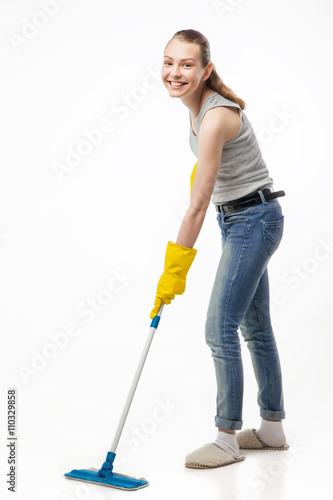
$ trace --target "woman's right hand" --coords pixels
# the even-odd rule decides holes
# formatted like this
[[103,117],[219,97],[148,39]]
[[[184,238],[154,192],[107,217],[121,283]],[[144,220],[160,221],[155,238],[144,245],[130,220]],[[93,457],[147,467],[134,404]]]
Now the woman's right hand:
[[186,277],[195,257],[197,250],[181,246],[169,241],[167,247],[165,258],[165,262],[164,271],[158,283],[154,307],[151,312],[150,318],[153,319],[157,314],[162,303],[163,302],[169,305],[176,295],[180,295],[184,293],[186,284]]

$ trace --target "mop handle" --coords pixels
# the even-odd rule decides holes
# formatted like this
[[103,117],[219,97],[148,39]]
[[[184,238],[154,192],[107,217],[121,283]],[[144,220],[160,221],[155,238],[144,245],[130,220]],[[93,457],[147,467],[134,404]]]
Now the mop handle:
[[142,372],[144,364],[148,354],[149,349],[153,339],[154,334],[157,328],[164,305],[163,301],[158,312],[158,313],[152,321],[150,327],[150,329],[146,343],[143,350],[142,355],[137,368],[124,408],[110,449],[111,452],[115,453],[123,430],[130,407]]

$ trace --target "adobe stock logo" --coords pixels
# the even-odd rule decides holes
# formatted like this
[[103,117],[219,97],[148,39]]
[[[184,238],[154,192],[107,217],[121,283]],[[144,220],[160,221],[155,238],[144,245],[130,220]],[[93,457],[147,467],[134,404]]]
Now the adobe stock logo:
[[269,144],[274,140],[275,136],[285,130],[296,117],[296,115],[288,111],[285,106],[281,109],[273,108],[273,115],[269,121],[268,126],[261,129],[257,135],[259,144],[262,151]]
[[[235,499],[236,500],[251,500],[258,497],[257,495],[261,494],[280,477],[284,475],[285,473],[294,462],[304,458],[307,448],[294,441],[289,450],[281,452],[275,459],[267,461],[264,467],[260,467],[248,477],[246,488],[246,492],[239,493]],[[265,498],[269,499],[269,495],[267,493]],[[255,496],[251,496],[253,492]]]
[[228,0],[224,1],[216,0],[212,4],[219,18],[223,21],[228,13],[233,12],[236,8],[242,4],[244,0]]
[[286,302],[291,292],[294,293],[302,287],[306,281],[318,271],[323,272],[325,265],[325,263],[331,260],[333,255],[333,239],[330,235],[325,238],[321,237],[316,237],[316,243],[310,255],[304,257],[301,262],[294,264],[282,274],[282,284],[288,287],[282,286],[273,290],[271,294],[271,311],[273,312],[276,306],[280,306]]
[[25,46],[31,40],[37,36],[41,29],[47,25],[51,19],[57,16],[60,11],[60,6],[68,4],[70,0],[40,0],[39,2],[40,10],[35,11],[31,19],[24,17],[22,19],[22,23],[19,34],[11,32],[7,35],[7,37],[14,51],[18,53],[22,46]]
[[119,128],[120,124],[130,116],[134,111],[138,109],[151,93],[156,90],[161,83],[159,68],[159,64],[155,68],[147,67],[146,72],[140,83],[131,88],[129,91],[124,92],[116,99],[111,104],[111,111],[110,115],[103,118],[92,128],[82,130],[80,140],[75,144],[66,146],[60,161],[56,160],[52,162],[52,168],[58,180],[61,182],[70,174],[78,169],[86,157],[91,156],[96,150],[113,131]]
[[312,274],[316,272],[323,262],[325,262],[333,256],[333,238],[327,235],[326,240],[321,237],[316,238],[317,244],[313,250],[312,254],[304,258],[300,264],[294,264],[288,271],[284,273],[283,278],[284,282],[290,285],[292,290],[297,290],[301,285],[303,281],[309,278]]
[[131,452],[134,452],[139,446],[141,442],[146,440],[151,435],[155,433],[159,425],[167,420],[172,415],[174,411],[178,409],[179,405],[171,402],[169,397],[166,397],[164,401],[159,398],[155,400],[156,405],[149,417],[144,418],[139,426],[132,426],[130,430],[124,432],[123,444],[130,447]]
[[126,461],[126,457],[130,456],[130,454],[136,452],[141,445],[143,443],[150,440],[156,432],[160,432],[160,430],[179,408],[179,404],[173,400],[172,401],[168,395],[163,398],[161,397],[156,398],[154,407],[149,414],[139,422],[133,425],[124,432],[121,441],[121,450],[117,452],[117,465],[122,464]]
[[[90,324],[111,305],[116,295],[124,292],[128,285],[134,278],[123,269],[121,273],[113,269],[112,275],[107,284],[95,294],[89,296],[78,304],[75,310],[75,316],[60,329],[53,332],[48,332],[42,344],[36,348],[30,349],[30,360],[23,364],[17,365],[17,371],[25,385],[27,385],[50,365],[59,355],[63,351],[70,345],[72,345],[74,339],[80,336],[84,330],[84,324]],[[82,318],[80,322],[77,317]]]

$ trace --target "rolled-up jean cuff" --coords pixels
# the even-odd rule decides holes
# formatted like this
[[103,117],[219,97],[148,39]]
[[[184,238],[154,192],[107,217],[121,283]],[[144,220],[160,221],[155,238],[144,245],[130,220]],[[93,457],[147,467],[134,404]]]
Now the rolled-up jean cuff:
[[280,420],[285,419],[285,411],[281,410],[282,411],[275,411],[263,409],[260,409],[260,416],[263,418],[269,419],[273,419]]
[[236,421],[224,419],[220,417],[216,416],[215,419],[215,424],[218,428],[226,430],[238,430],[242,429],[243,421]]

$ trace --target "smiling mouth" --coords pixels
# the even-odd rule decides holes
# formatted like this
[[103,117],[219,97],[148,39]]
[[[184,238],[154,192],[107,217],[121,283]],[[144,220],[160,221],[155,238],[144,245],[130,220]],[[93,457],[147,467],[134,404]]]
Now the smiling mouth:
[[184,86],[185,85],[187,84],[184,82],[178,82],[170,81],[168,82],[172,87],[176,88],[180,88]]

